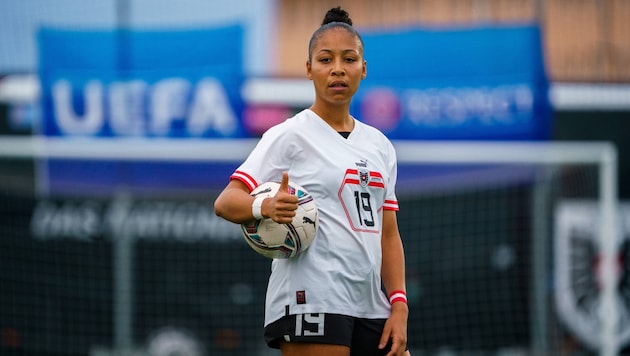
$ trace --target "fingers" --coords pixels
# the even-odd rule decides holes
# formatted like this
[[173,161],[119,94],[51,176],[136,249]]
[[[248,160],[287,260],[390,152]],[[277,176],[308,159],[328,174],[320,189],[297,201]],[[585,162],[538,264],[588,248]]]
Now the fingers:
[[391,333],[391,331],[387,324],[387,322],[383,331],[380,339],[378,348],[381,349],[385,348],[389,340]]
[[380,339],[378,349],[384,349],[387,345],[388,342],[391,338],[391,348],[385,356],[389,356],[406,355],[404,352],[406,348],[406,344],[399,335],[395,333],[390,322],[386,322],[385,326]]
[[392,341],[392,345],[391,350],[385,355],[388,356],[395,356],[403,354],[404,356],[404,348],[400,341],[395,338]]
[[270,217],[276,222],[283,224],[291,223],[293,218],[296,214],[296,211],[298,207],[298,197],[289,193],[289,177],[287,172],[283,172],[278,192],[277,192],[272,201],[273,207]]
[[279,189],[279,192],[288,192],[289,190],[289,180],[288,171],[287,173],[286,171],[282,173],[282,177]]

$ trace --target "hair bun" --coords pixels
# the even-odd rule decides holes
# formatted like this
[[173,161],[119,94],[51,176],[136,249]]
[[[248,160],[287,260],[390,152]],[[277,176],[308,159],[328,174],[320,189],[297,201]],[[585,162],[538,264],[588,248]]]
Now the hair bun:
[[322,22],[322,26],[334,22],[338,22],[345,23],[352,26],[352,21],[350,17],[349,18],[349,13],[342,9],[338,6],[329,10],[326,14]]

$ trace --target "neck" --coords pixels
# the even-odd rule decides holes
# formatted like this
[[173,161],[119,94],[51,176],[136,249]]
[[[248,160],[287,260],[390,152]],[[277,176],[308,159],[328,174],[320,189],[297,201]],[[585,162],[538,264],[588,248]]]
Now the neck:
[[343,132],[350,132],[354,127],[354,121],[350,115],[348,107],[332,108],[324,108],[314,105],[309,108],[314,112],[336,131]]

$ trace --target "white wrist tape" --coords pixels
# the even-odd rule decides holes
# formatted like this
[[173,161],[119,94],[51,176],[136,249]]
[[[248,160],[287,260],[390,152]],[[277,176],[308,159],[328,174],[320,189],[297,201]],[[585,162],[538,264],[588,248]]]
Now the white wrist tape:
[[263,219],[262,210],[262,204],[263,200],[267,197],[263,196],[259,196],[254,199],[254,200],[252,204],[252,213],[253,217],[257,220],[259,220]]

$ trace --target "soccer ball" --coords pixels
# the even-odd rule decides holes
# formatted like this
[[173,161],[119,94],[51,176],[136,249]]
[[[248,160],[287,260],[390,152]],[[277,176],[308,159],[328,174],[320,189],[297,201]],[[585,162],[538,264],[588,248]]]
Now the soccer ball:
[[[318,209],[312,197],[304,188],[293,182],[289,182],[289,193],[298,197],[298,208],[292,222],[288,224],[279,224],[269,218],[265,218],[241,225],[245,239],[252,249],[265,257],[276,259],[292,258],[306,251],[312,242],[318,229]],[[250,195],[273,197],[278,192],[280,182],[267,182],[260,185],[253,190]]]

